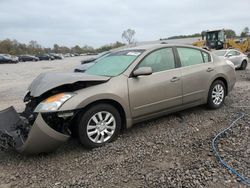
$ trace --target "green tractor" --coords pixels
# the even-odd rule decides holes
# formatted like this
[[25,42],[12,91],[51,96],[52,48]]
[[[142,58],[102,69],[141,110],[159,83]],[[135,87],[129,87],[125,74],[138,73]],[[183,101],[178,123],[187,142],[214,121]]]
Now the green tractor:
[[224,29],[220,30],[202,31],[202,40],[197,41],[192,44],[195,46],[196,46],[209,50],[214,50],[227,49],[231,48],[236,49],[244,53],[248,52],[250,48],[250,39],[249,37],[245,38],[241,38],[237,39],[233,38],[227,38],[225,34],[225,30]]

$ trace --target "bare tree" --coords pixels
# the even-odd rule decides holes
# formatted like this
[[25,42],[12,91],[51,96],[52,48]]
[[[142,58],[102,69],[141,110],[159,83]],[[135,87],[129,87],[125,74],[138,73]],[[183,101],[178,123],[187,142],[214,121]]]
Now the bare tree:
[[129,29],[125,30],[122,34],[122,38],[125,39],[128,43],[129,44],[135,43],[134,42],[134,36],[136,32],[135,31],[131,29]]
[[37,43],[39,42],[32,40],[29,42],[29,46],[32,48],[41,48],[41,45]]

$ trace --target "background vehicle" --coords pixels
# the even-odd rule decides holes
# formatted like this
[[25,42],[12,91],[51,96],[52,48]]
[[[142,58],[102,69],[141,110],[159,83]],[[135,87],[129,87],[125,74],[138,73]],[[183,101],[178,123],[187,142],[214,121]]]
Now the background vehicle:
[[23,62],[30,61],[39,61],[39,58],[34,56],[28,55],[22,55],[18,57],[19,61]]
[[199,47],[207,49],[213,49],[215,50],[232,48],[236,49],[244,53],[248,51],[250,48],[250,38],[240,39],[241,40],[230,39],[226,39],[225,32],[225,30],[212,30],[210,31],[206,31],[205,38],[205,40],[202,40],[194,42],[193,45]]
[[18,63],[18,59],[15,57],[3,55],[0,55],[0,63]]
[[35,56],[39,58],[39,60],[52,60],[56,59],[52,56],[48,54],[43,54]]
[[224,57],[225,58],[231,61],[235,66],[235,68],[240,68],[241,70],[245,70],[248,64],[249,59],[248,59],[247,55],[244,54],[237,50],[231,49],[227,49],[229,50],[217,50],[212,52],[218,56]]
[[59,54],[53,53],[49,53],[51,54],[47,54],[49,55],[55,59],[63,59],[63,56]]
[[85,55],[98,55],[98,53],[94,52],[89,52]]
[[[206,103],[209,108],[216,109],[222,106],[225,98],[232,89],[236,81],[235,69],[232,63],[205,50],[195,47],[180,45],[149,45],[125,49],[111,53],[98,61],[83,73],[44,73],[38,76],[31,84],[24,99],[26,108],[22,115],[26,121],[21,121],[13,107],[0,112],[0,133],[12,136],[17,150],[24,153],[33,153],[50,152],[68,140],[73,131],[78,138],[82,145],[90,148],[97,147],[116,139],[121,129],[130,127],[136,123]],[[19,124],[15,125],[16,120]]]
[[64,53],[64,57],[71,57],[70,53],[66,53],[65,55]]

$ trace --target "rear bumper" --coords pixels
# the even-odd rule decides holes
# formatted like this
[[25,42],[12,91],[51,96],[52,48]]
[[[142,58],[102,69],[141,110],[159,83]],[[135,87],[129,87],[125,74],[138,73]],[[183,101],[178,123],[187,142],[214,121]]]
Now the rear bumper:
[[5,137],[9,138],[9,143],[5,140],[1,140],[0,144],[2,144],[3,148],[11,147],[21,153],[28,154],[35,154],[52,152],[64,143],[70,138],[70,135],[63,134],[51,128],[44,120],[41,114],[38,114],[35,121],[33,125],[30,125],[24,122],[20,117],[13,107],[11,107],[3,111],[0,111],[0,134],[3,138]]

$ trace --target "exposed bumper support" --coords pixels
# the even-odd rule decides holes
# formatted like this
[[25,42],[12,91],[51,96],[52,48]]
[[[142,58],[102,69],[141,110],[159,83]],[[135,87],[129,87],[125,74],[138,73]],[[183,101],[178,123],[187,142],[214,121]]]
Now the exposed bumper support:
[[13,107],[12,107],[0,112],[0,148],[2,144],[2,149],[12,148],[16,149],[19,153],[30,154],[47,153],[52,151],[56,149],[68,140],[70,136],[61,133],[56,131],[46,124],[41,115],[39,113],[33,125],[29,125],[23,121]]

